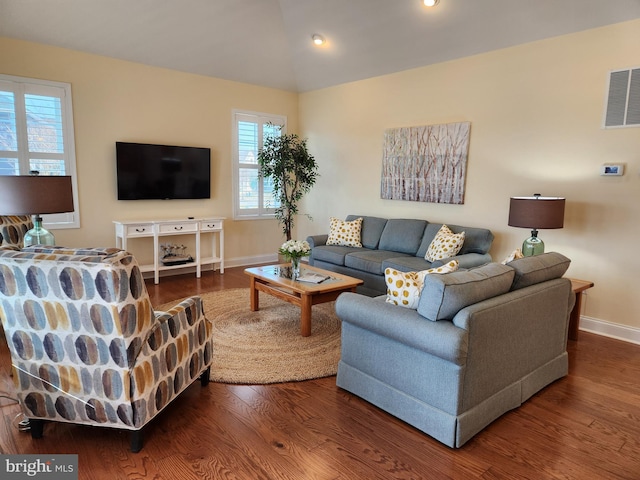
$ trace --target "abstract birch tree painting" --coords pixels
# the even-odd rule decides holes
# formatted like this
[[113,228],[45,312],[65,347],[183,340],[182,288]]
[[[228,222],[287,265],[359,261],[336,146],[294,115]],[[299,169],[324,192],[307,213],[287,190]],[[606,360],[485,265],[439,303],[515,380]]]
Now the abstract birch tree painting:
[[381,198],[400,200],[455,204],[463,204],[469,141],[470,122],[389,129],[385,131],[381,186]]

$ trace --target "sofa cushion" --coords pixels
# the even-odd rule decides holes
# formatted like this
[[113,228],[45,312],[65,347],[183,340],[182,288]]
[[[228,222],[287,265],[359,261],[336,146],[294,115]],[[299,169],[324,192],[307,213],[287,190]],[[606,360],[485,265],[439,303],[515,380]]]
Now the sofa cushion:
[[361,248],[332,245],[323,245],[312,248],[312,257],[313,261],[320,261],[342,266],[345,265],[345,259],[348,254],[362,250]]
[[385,269],[385,279],[387,286],[387,295],[386,302],[399,306],[412,309],[417,309],[425,275],[433,274],[441,274],[453,272],[458,269],[458,262],[453,260],[439,267],[426,270],[409,272],[401,272],[391,268]]
[[405,272],[426,270],[432,268],[432,263],[420,257],[403,255],[404,256],[397,256],[384,260],[382,265],[383,271],[387,268],[390,268]]
[[376,249],[378,246],[382,232],[387,222],[387,219],[378,217],[366,216],[348,215],[346,218],[347,221],[352,221],[362,217],[361,242],[363,247],[371,249]]
[[331,216],[330,221],[330,231],[325,245],[334,245],[356,247],[362,247],[361,236],[362,218],[358,218],[352,221],[345,221]]
[[465,233],[464,231],[458,234],[454,234],[447,225],[443,225],[438,232],[428,248],[425,257],[425,259],[431,262],[438,260],[443,260],[455,256],[461,249],[465,240]]
[[423,288],[417,311],[421,315],[429,320],[434,321],[453,318],[459,310],[467,306],[498,295],[508,292],[511,287],[515,273],[514,269],[508,266],[497,263],[491,263],[470,270],[453,272],[447,275],[430,275],[425,277]]
[[562,277],[570,265],[570,259],[556,252],[551,252],[538,255],[525,257],[511,261],[508,266],[513,268],[515,272],[514,279],[510,290],[515,290],[539,283],[549,280]]
[[411,219],[391,219],[387,221],[381,236],[378,249],[398,252],[411,255],[415,255],[420,245],[427,223],[425,220]]
[[[453,233],[458,233],[465,232],[465,240],[461,249],[459,255],[474,253],[484,254],[488,253],[493,241],[494,236],[490,230],[482,228],[468,227],[463,227],[458,225],[446,224]],[[429,246],[442,226],[442,224],[433,223],[429,223],[426,228],[422,241],[416,255],[417,256],[424,258]]]
[[383,275],[384,271],[382,267],[383,263],[386,259],[401,256],[401,253],[382,250],[361,249],[350,253],[344,258],[344,265],[347,267],[377,275]]

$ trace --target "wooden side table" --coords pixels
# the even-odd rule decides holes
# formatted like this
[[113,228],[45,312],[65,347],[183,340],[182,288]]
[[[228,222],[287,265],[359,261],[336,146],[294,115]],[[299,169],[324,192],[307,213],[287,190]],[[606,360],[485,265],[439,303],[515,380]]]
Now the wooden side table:
[[572,289],[575,295],[575,303],[570,315],[568,334],[568,339],[577,341],[578,339],[579,326],[581,313],[582,293],[586,290],[594,286],[594,282],[570,278]]

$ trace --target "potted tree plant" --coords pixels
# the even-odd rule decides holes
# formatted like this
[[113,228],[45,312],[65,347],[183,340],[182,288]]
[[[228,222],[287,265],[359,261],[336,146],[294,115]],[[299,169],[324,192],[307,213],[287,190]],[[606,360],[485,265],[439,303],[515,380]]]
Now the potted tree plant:
[[287,241],[291,240],[291,234],[295,218],[298,213],[298,204],[304,194],[308,192],[315,183],[317,176],[318,167],[314,157],[307,150],[306,139],[301,139],[298,135],[281,133],[280,135],[273,135],[265,138],[263,146],[258,155],[258,161],[260,168],[260,173],[262,177],[271,179],[273,186],[274,197],[279,202],[275,207],[275,217],[281,225]]

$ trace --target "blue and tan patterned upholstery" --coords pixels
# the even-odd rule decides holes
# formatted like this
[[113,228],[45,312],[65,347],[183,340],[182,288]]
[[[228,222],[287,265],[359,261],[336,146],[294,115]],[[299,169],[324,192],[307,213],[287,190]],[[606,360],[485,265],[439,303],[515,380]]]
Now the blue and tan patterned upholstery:
[[11,353],[14,383],[24,414],[31,420],[33,437],[42,436],[42,419],[133,430],[131,449],[137,452],[142,446],[141,429],[198,377],[206,386],[212,355],[212,324],[205,318],[200,297],[190,297],[167,312],[154,312],[137,262],[130,253],[117,249],[72,249],[39,246],[16,251],[0,249],[0,314]]
[[8,247],[6,246],[21,248],[23,247],[23,240],[26,232],[33,228],[33,224],[31,216],[27,215],[22,215],[20,216],[0,216],[0,247]]

